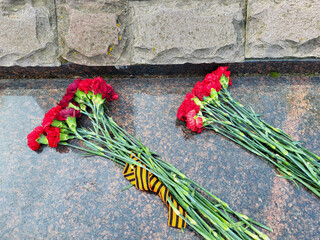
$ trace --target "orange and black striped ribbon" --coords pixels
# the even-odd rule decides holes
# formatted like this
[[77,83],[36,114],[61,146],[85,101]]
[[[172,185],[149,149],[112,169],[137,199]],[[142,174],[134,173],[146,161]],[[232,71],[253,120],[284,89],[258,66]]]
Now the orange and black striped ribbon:
[[[157,193],[165,204],[169,207],[169,214],[168,225],[171,227],[182,228],[186,228],[186,222],[174,212],[174,211],[167,200],[169,198],[173,203],[176,208],[184,218],[187,218],[187,213],[176,201],[169,193],[169,189],[164,186],[158,179],[157,177],[148,171],[146,169],[136,165],[131,165],[127,163],[124,169],[123,174],[126,179],[138,189],[145,191],[151,191]],[[130,157],[135,160],[141,163],[135,155],[131,153]]]

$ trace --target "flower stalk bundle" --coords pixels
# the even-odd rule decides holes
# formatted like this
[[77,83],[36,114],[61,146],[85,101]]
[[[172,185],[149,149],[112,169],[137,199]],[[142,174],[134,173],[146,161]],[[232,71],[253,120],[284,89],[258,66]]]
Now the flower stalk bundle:
[[[98,77],[94,79],[76,80],[68,87],[65,95],[60,102],[46,113],[41,126],[35,128],[28,136],[28,145],[33,150],[37,150],[41,144],[56,148],[58,144],[69,146],[84,151],[86,156],[100,156],[113,161],[124,169],[123,175],[131,184],[127,187],[134,186],[139,190],[156,192],[169,209],[169,216],[168,225],[182,229],[188,225],[206,239],[233,239],[237,240],[244,239],[268,239],[270,238],[255,227],[259,226],[272,232],[271,229],[233,210],[223,201],[191,180],[172,165],[162,160],[156,153],[152,152],[137,139],[118,126],[108,114],[106,102],[116,100],[118,96],[110,85]],[[90,127],[80,126],[76,119],[87,117],[90,121]],[[77,139],[84,143],[85,147],[68,143],[68,139]]]
[[282,177],[293,181],[294,183],[299,182],[309,189],[320,198],[320,157],[305,148],[282,130],[272,126],[260,119],[260,117],[250,106],[250,110],[246,108],[232,97],[228,90],[228,86],[232,85],[230,77],[230,71],[227,71],[227,67],[220,67],[212,73],[207,74],[202,82],[198,81],[192,90],[192,92],[187,94],[183,102],[178,109],[177,118],[187,122],[187,127],[199,134],[203,129],[210,129],[219,133],[250,151],[268,160],[276,166]]

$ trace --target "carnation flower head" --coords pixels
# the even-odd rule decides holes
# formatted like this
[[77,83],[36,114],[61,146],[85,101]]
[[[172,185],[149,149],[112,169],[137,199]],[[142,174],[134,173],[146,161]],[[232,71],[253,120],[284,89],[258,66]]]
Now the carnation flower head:
[[44,130],[42,126],[39,126],[35,128],[34,129],[31,133],[29,133],[27,137],[28,143],[27,143],[31,150],[32,149],[34,151],[38,150],[40,146],[39,142],[37,141],[40,137],[41,136],[39,135],[44,133]]
[[221,85],[220,81],[216,81],[214,82],[210,82],[210,83],[206,85],[206,96],[210,96],[212,88],[213,89],[215,89],[217,93],[218,92],[221,90]]
[[94,94],[96,95],[100,93],[102,95],[102,99],[106,99],[108,101],[112,101],[118,99],[118,96],[111,85],[107,84],[101,77],[97,77],[93,79],[92,82],[91,86]]
[[67,94],[69,93],[65,94],[63,98],[62,99],[58,104],[61,108],[65,108],[68,107],[69,103],[70,103],[74,96],[74,94]]
[[219,78],[218,75],[217,75],[213,73],[208,73],[205,77],[203,81],[204,82],[208,84],[212,82],[219,82]]
[[59,106],[53,107],[45,114],[45,115],[42,122],[42,126],[45,130],[46,131],[52,123],[53,121],[62,109],[62,107],[58,105]]
[[202,82],[199,81],[197,82],[192,90],[192,94],[193,94],[199,98],[202,102],[204,100],[203,97],[209,97],[213,88],[214,89],[218,92],[221,90],[221,84],[219,80],[220,78],[219,76],[213,73],[208,73],[210,74],[207,74]]
[[197,114],[195,110],[192,110],[188,112],[186,116],[187,120],[187,127],[193,131],[198,132],[196,133],[201,133],[201,132],[203,128],[203,121],[202,117],[197,116]]
[[199,81],[195,84],[195,85],[193,89],[192,90],[192,94],[199,98],[202,102],[203,100],[203,96],[206,96],[206,85]]
[[81,116],[81,115],[80,111],[73,108],[62,109],[56,116],[56,119],[60,121],[64,121],[68,118],[66,117],[73,117],[80,118]]
[[108,91],[108,87],[106,82],[100,77],[97,77],[93,79],[92,84],[91,86],[94,94],[96,95],[100,93],[101,94],[102,94],[106,91]]
[[62,99],[58,104],[60,106],[63,108],[69,107],[68,106],[69,104],[72,100],[73,99],[76,92],[80,83],[80,82],[84,81],[80,79],[76,79],[74,82],[69,85],[66,91],[66,93]]
[[185,121],[186,119],[186,115],[189,111],[194,110],[197,114],[200,110],[200,106],[195,103],[192,99],[196,97],[195,95],[191,93],[187,93],[184,100],[180,106],[178,110],[177,117],[179,119]]
[[206,87],[206,94],[209,94],[205,96],[210,96],[211,90],[213,87],[218,93],[221,89],[221,84],[219,80],[221,78],[217,75],[213,73],[210,73],[206,75],[203,81],[203,83]]
[[56,127],[54,127],[50,126],[47,130],[46,132],[47,134],[48,143],[50,147],[55,148],[56,148],[60,140],[60,128]]
[[86,79],[82,81],[80,81],[78,88],[81,91],[85,92],[87,95],[89,91],[92,91],[92,87],[91,87],[93,80],[91,79]]
[[68,94],[75,94],[75,92],[76,92],[81,81],[84,81],[81,79],[75,79],[77,80],[73,80],[75,81],[69,85],[66,91]]
[[219,79],[225,72],[226,72],[228,67],[226,65],[225,67],[221,66],[219,67],[214,71],[212,72],[218,76]]
[[227,68],[227,66],[224,67],[220,66],[219,68],[212,72],[213,74],[217,75],[217,76],[219,80],[222,76],[223,75],[229,80],[228,83],[228,85],[232,85],[231,79],[230,76],[231,72],[229,71],[227,71],[228,66]]
[[110,101],[110,102],[114,100],[117,100],[119,96],[117,94],[113,89],[111,86],[112,85],[108,85],[111,87],[111,91],[109,87],[109,89],[110,91],[102,95],[103,100],[104,98],[108,100],[106,101]]

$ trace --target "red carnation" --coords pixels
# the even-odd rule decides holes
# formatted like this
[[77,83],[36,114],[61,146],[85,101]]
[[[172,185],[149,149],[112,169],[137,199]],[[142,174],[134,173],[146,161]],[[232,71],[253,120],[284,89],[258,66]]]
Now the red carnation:
[[196,114],[197,114],[195,110],[190,110],[192,111],[188,112],[186,116],[187,120],[187,127],[193,131],[198,132],[196,133],[201,133],[201,132],[203,128],[203,119],[200,117],[196,116]]
[[53,148],[57,147],[58,144],[60,140],[60,128],[56,127],[49,126],[51,127],[46,131],[47,135],[48,142],[49,146]]
[[108,88],[106,85],[106,83],[101,77],[97,77],[93,79],[91,86],[94,94],[96,95],[100,93],[101,94],[102,94],[109,89]]
[[63,98],[58,104],[61,108],[65,108],[69,106],[69,104],[73,98],[74,96],[74,94],[66,93]]
[[222,75],[226,72],[228,67],[227,66],[223,67],[222,66],[218,67],[214,72],[213,70],[213,74],[216,74],[218,77],[220,79]]
[[211,89],[213,88],[218,92],[219,92],[221,88],[221,84],[219,80],[220,79],[216,74],[210,73],[206,75],[206,76],[202,82],[199,81],[197,82],[192,90],[192,93],[196,96],[202,101],[204,96],[209,97],[211,93]]
[[177,117],[179,119],[185,121],[186,119],[186,115],[189,111],[194,110],[198,113],[200,109],[200,105],[199,107],[193,100],[190,100],[195,97],[192,93],[187,93],[184,100],[180,106],[178,110]]
[[62,107],[58,105],[59,106],[53,107],[45,114],[42,124],[42,125],[45,130],[46,131],[56,117],[58,113],[62,110]]
[[34,129],[31,133],[29,133],[27,137],[28,143],[27,143],[30,148],[35,151],[38,149],[39,149],[40,145],[36,140],[40,138],[40,134],[43,134],[44,132],[44,130],[42,126],[39,126],[35,128]]
[[111,86],[112,85],[109,85],[112,89],[107,93],[103,95],[102,96],[103,99],[106,98],[108,102],[109,100],[110,102],[114,100],[117,100],[118,98],[118,96],[116,92],[115,92]]
[[78,110],[73,109],[75,108],[67,108],[69,109],[64,109],[59,112],[56,116],[56,119],[60,121],[64,121],[68,118],[66,117],[73,117],[80,118],[81,116],[80,111]]
[[232,85],[230,75],[231,72],[229,71],[227,71],[228,66],[227,68],[227,66],[223,67],[221,66],[213,72],[212,73],[216,75],[217,75],[218,79],[220,79],[224,73],[225,77],[229,78],[229,85]]
[[202,101],[204,96],[209,97],[211,93],[212,88],[213,88],[218,92],[220,91],[221,87],[221,83],[218,81],[204,81],[202,82],[197,82],[197,83],[192,90],[192,93],[196,96]]
[[209,95],[206,95],[206,85],[199,81],[195,84],[195,85],[193,89],[192,90],[192,94],[196,96],[202,101],[203,101],[203,97],[204,95],[207,96]]
[[203,83],[210,87],[210,89],[209,96],[211,92],[211,88],[213,88],[218,92],[219,92],[221,88],[221,84],[219,80],[221,78],[217,76],[217,75],[213,73],[210,73],[206,75],[203,81]]
[[102,95],[102,99],[107,99],[107,101],[112,101],[118,99],[118,96],[111,85],[107,84],[101,77],[97,77],[93,79],[91,86],[94,94],[96,95],[100,93]]
[[84,93],[88,94],[88,91],[92,91],[91,85],[93,80],[91,79],[86,79],[82,81],[79,84],[78,89],[81,91],[86,92]]
[[75,94],[81,81],[84,81],[81,79],[76,79],[74,82],[69,85],[66,91],[68,94]]
[[218,81],[212,82],[207,85],[206,88],[207,92],[206,90],[206,94],[209,94],[205,96],[210,96],[211,92],[211,90],[212,88],[216,90],[218,93],[221,89],[221,84],[219,81],[217,82]]
[[69,85],[66,91],[66,93],[63,98],[58,104],[60,106],[63,108],[64,108],[68,107],[69,103],[73,99],[74,95],[75,94],[77,90],[79,85],[83,80],[79,79],[76,79],[74,82]]
[[212,82],[219,82],[219,79],[217,75],[213,73],[208,73],[205,77],[203,81],[204,83],[208,84]]

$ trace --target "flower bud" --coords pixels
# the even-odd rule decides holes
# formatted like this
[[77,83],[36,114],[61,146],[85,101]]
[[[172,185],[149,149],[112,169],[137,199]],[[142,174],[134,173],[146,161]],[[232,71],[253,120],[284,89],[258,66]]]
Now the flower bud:
[[51,126],[61,128],[67,128],[67,125],[62,121],[60,121],[56,119],[54,119],[51,125]]
[[197,97],[195,97],[190,100],[192,100],[196,103],[195,104],[201,107],[203,107],[203,105],[199,98]]
[[68,108],[72,108],[76,110],[80,110],[80,108],[79,107],[74,105],[73,103],[69,103]]
[[81,91],[78,89],[75,94],[75,96],[82,100],[84,100],[84,101],[88,98],[86,93]]
[[102,94],[100,93],[96,94],[98,95],[93,95],[92,98],[93,103],[97,105],[98,105],[98,106],[103,104],[105,100],[103,99],[102,98]]
[[76,117],[67,117],[66,122],[69,128],[74,132],[76,132],[77,123],[76,122]]
[[48,140],[46,136],[42,134],[40,134],[40,138],[37,139],[37,142],[41,144],[46,144],[47,145],[48,144]]
[[229,79],[223,74],[220,79],[221,80],[219,80],[222,86],[222,87],[226,89],[228,87],[229,83]]
[[74,137],[69,136],[69,135],[64,133],[60,133],[60,141],[66,141],[73,138]]
[[213,99],[215,101],[219,100],[218,99],[218,94],[216,90],[217,89],[212,88],[211,91],[210,95],[211,99]]

